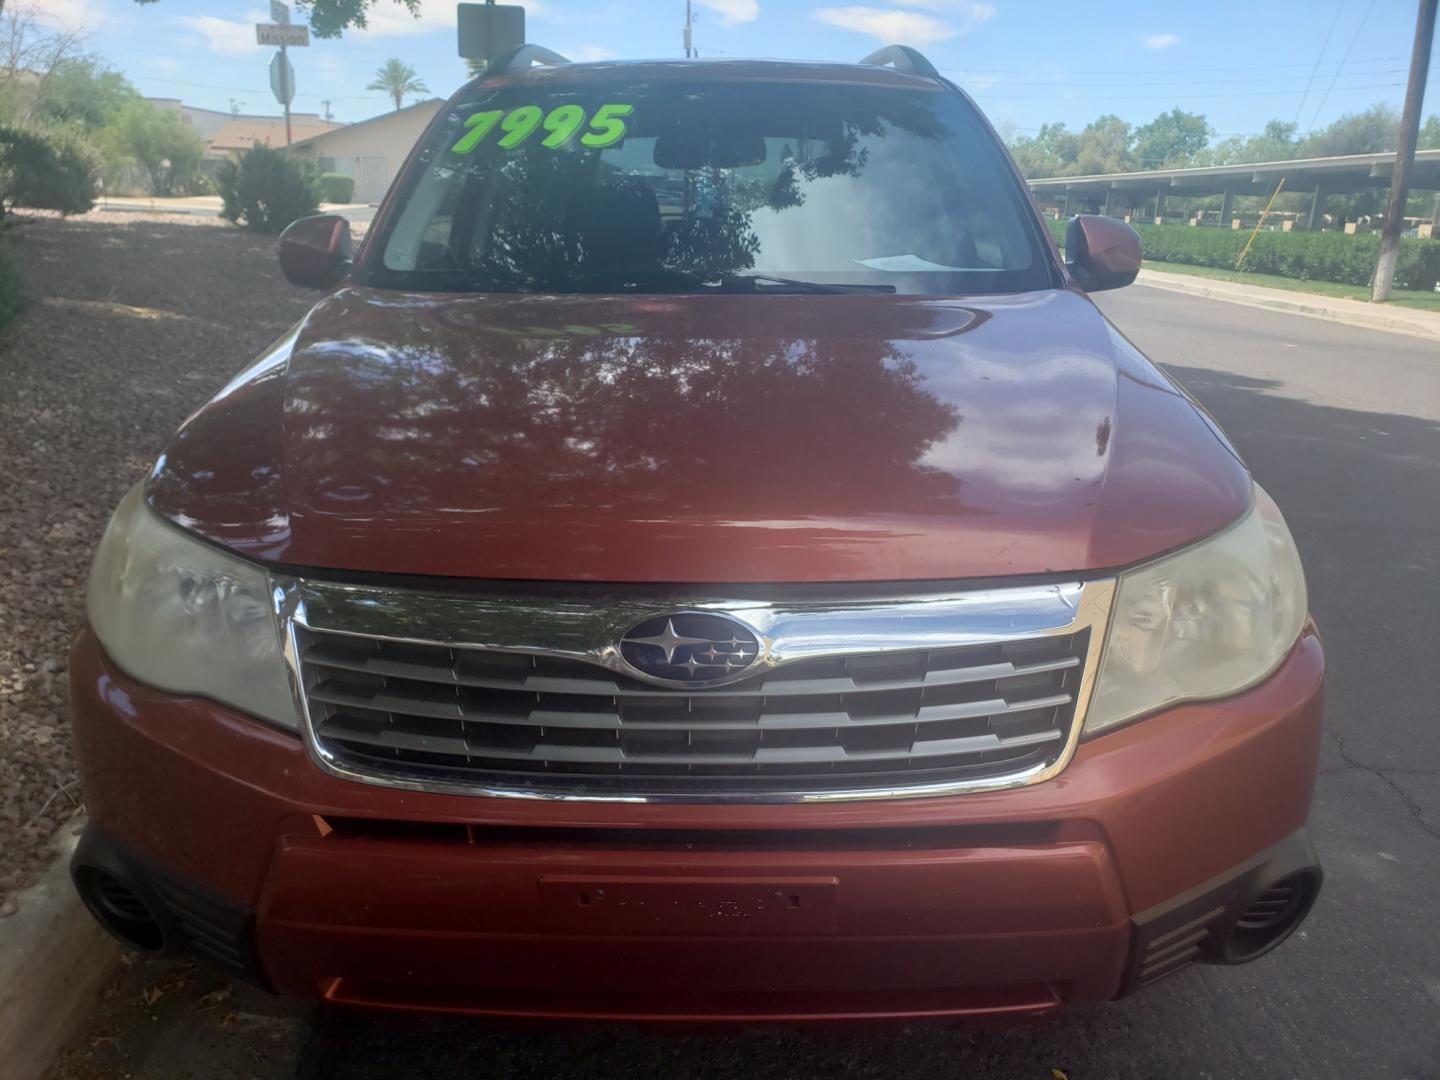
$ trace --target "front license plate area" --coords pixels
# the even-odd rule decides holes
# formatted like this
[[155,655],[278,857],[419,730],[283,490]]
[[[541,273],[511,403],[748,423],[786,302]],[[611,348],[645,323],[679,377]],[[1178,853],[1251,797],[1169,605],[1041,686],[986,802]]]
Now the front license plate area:
[[674,877],[660,876],[595,878],[565,875],[545,875],[539,878],[540,906],[547,931],[561,933],[743,936],[829,934],[836,930],[837,877],[776,878]]

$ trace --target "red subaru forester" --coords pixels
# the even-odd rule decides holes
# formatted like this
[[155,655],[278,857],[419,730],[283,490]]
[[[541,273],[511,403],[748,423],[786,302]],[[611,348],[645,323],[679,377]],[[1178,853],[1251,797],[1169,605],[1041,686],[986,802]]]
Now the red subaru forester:
[[1021,1016],[1123,995],[1190,964],[1250,961],[1283,940],[1309,912],[1322,876],[1305,830],[1319,742],[1323,659],[1296,550],[1282,517],[1206,413],[1107,323],[1085,293],[1130,283],[1140,264],[1134,232],[1104,217],[1072,220],[1063,263],[1003,146],[967,97],[913,50],[893,46],[857,65],[719,61],[575,64],[525,45],[465,87],[436,116],[354,255],[342,218],[305,218],[282,237],[281,262],[290,280],[331,290],[302,321],[189,419],[116,512],[97,553],[72,666],[74,721],[91,822],[73,862],[76,886],[104,926],[141,949],[191,949],[272,990],[367,1006],[532,1017],[726,1021]]

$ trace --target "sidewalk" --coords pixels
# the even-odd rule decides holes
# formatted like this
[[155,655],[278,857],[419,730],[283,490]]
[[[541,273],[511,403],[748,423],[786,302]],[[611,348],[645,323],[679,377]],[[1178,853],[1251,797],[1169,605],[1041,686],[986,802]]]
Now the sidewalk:
[[[103,210],[137,210],[160,213],[170,212],[191,214],[208,212],[219,213],[223,205],[220,196],[204,195],[200,196],[172,197],[103,196],[97,199],[95,208]],[[329,212],[367,208],[369,204],[365,203],[333,204],[321,203],[321,209]]]
[[1189,275],[1142,269],[1136,280],[1137,284],[1228,302],[1304,315],[1372,329],[1440,340],[1440,314],[1400,307],[1245,284]]

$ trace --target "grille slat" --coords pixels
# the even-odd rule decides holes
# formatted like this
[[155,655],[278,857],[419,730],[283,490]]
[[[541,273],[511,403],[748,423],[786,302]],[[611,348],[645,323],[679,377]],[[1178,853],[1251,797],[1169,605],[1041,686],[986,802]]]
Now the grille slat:
[[337,715],[321,722],[319,734],[345,744],[531,763],[554,762],[574,764],[675,765],[695,764],[737,766],[776,764],[810,765],[855,762],[897,762],[1027,748],[1064,739],[1064,731],[1055,729],[1005,738],[993,733],[938,740],[916,740],[894,748],[852,750],[834,742],[792,747],[759,745],[749,753],[707,752],[688,744],[671,753],[632,751],[618,743],[595,745],[535,741],[527,748],[487,742],[483,735],[469,736],[459,733],[421,734],[395,726],[367,723]]
[[406,641],[297,627],[297,642],[313,737],[326,754],[371,774],[443,775],[448,783],[470,778],[477,787],[581,785],[587,791],[748,791],[896,787],[954,780],[1029,775],[1059,759],[1070,740],[1089,637],[1087,630],[960,645],[942,639],[923,647],[796,660],[722,687],[660,688],[571,655]]
[[[351,686],[329,680],[311,690],[311,701],[342,707],[436,719],[479,722],[498,721],[514,726],[622,731],[675,731],[675,719],[657,720],[630,719],[613,710],[591,711],[533,708],[526,712],[507,713],[466,703],[460,699],[438,700],[427,695],[408,694],[389,686],[372,688]],[[913,712],[855,716],[845,711],[802,712],[761,712],[753,719],[709,719],[693,713],[699,694],[685,700],[693,729],[709,731],[777,731],[852,729],[938,723],[975,718],[995,718],[1065,706],[1073,699],[1066,693],[1009,702],[1002,698],[922,707]]]
[[[437,661],[428,664],[387,656],[360,639],[332,639],[309,645],[302,654],[304,663],[321,667],[449,685],[530,693],[578,694],[616,697],[628,701],[661,701],[673,698],[674,693],[612,678],[582,678],[519,673],[512,676],[474,674],[455,664]],[[917,678],[869,679],[858,681],[850,676],[807,679],[788,677],[758,678],[753,686],[716,688],[705,693],[708,700],[742,700],[763,697],[797,697],[830,694],[876,693],[905,689],[955,686],[1073,669],[1080,664],[1079,656],[1063,656],[1051,660],[1025,664],[1003,662],[926,671]],[[509,654],[528,661],[524,654]]]

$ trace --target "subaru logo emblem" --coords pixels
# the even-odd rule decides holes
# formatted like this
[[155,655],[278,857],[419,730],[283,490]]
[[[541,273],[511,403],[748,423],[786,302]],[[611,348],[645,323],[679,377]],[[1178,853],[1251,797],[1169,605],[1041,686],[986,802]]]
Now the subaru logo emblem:
[[756,634],[740,621],[726,615],[692,612],[657,615],[633,626],[622,637],[619,650],[625,662],[636,672],[652,681],[674,684],[702,685],[735,680],[752,667],[760,657],[760,642]]

